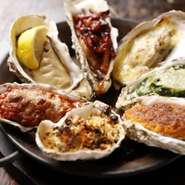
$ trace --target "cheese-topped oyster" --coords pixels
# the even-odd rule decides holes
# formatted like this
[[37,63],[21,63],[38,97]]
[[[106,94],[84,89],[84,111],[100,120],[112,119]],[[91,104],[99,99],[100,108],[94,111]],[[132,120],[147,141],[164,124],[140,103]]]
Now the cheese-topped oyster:
[[120,116],[115,113],[109,106],[99,101],[95,101],[94,103],[89,103],[79,108],[74,109],[69,112],[56,124],[54,124],[50,121],[42,121],[37,129],[36,136],[36,143],[41,150],[47,155],[52,158],[56,160],[66,161],[83,160],[94,159],[98,159],[106,156],[113,152],[116,148],[120,146],[121,142],[125,136],[125,129],[122,123]]
[[66,92],[75,94],[80,97],[89,98],[92,96],[92,91],[91,87],[86,79],[84,79],[84,75],[80,69],[75,63],[70,56],[67,46],[59,40],[58,35],[58,31],[55,22],[43,16],[33,15],[29,16],[24,16],[17,19],[12,26],[10,30],[10,56],[8,62],[10,71],[15,73],[23,82],[39,83],[48,84],[53,86]]
[[27,84],[7,83],[0,86],[0,121],[19,127],[23,131],[28,131],[39,125],[42,120],[50,120],[54,123],[58,122],[66,113],[72,109],[81,105],[83,101],[80,101],[71,96],[68,96],[59,92],[54,88],[45,85],[31,84]]
[[109,88],[111,84],[110,76],[112,71],[117,48],[117,42],[118,30],[111,25],[110,16],[110,12],[108,4],[105,0],[65,0],[64,2],[67,18],[68,23],[71,29],[72,35],[73,46],[76,52],[79,64],[82,70],[86,73],[87,77],[90,81],[94,90],[97,95],[100,95],[106,92]]
[[136,81],[132,83],[131,83],[126,87],[122,89],[121,94],[120,94],[116,104],[116,107],[120,109],[125,109],[130,105],[136,102],[142,97],[147,95],[148,96],[155,95],[173,97],[185,97],[185,59],[181,58],[180,59],[169,61],[171,62],[166,63],[155,69],[143,75]]
[[184,50],[185,40],[185,13],[180,11],[176,11],[172,10],[161,15],[153,20],[144,22],[137,26],[123,38],[119,48],[114,67],[113,72],[113,76],[115,84],[120,87],[128,84],[136,80],[143,74],[158,66],[163,62],[167,63],[169,61],[185,56]]
[[176,153],[180,154],[185,155],[185,99],[183,98],[172,97],[152,96],[143,96],[140,100],[131,107],[125,111],[124,116],[124,122],[127,127],[127,133],[128,137],[139,142],[144,143],[150,146],[153,146],[169,150]]

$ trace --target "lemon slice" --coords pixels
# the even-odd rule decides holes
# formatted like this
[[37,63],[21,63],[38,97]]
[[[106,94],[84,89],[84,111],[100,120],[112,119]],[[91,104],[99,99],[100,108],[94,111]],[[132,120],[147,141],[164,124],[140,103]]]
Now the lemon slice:
[[38,68],[39,66],[39,61],[41,60],[43,51],[44,49],[44,44],[46,40],[46,36],[48,31],[47,27],[43,25],[41,25],[27,30],[20,35],[17,42],[17,55],[20,62],[28,68],[34,70]]

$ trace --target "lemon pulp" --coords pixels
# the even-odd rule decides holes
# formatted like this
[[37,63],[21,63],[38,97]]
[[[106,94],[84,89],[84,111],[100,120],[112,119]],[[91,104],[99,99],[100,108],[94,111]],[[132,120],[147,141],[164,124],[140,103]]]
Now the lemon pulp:
[[28,68],[34,70],[38,68],[39,66],[39,61],[41,60],[44,48],[44,44],[46,40],[46,36],[48,31],[47,27],[45,25],[41,25],[27,30],[22,33],[19,37],[17,41],[17,55],[20,62],[22,64]]

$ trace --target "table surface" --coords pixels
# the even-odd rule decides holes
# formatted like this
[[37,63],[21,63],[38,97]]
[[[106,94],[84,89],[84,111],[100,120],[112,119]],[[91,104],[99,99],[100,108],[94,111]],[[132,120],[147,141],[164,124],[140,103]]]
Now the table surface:
[[[57,22],[64,20],[65,18],[63,6],[63,0],[39,0],[41,1],[35,0],[0,0],[0,63],[8,51],[9,46],[8,43],[8,33],[11,23],[18,17],[22,15],[34,14],[38,14],[45,15]],[[185,2],[178,0],[174,1],[166,0],[160,1],[162,0],[150,0],[150,4],[148,0],[139,0],[141,1],[133,0],[108,0],[111,5],[113,14],[118,17],[126,17],[140,21],[154,17],[159,14],[165,11],[172,9],[180,9],[185,10]],[[18,185],[13,176],[10,176],[8,172],[4,168],[0,168],[0,185]],[[1,146],[0,149],[1,151]]]

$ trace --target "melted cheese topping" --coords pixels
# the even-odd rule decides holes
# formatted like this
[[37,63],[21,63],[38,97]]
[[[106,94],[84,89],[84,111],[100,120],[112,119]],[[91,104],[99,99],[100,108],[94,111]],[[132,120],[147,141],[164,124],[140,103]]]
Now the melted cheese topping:
[[159,133],[166,136],[169,136],[180,139],[185,139],[185,106],[181,103],[185,103],[185,99],[180,102],[180,100],[174,100],[176,99],[169,100],[161,98],[156,101],[154,101],[158,99],[153,98],[152,102],[138,103],[131,108],[126,111],[125,114],[125,118],[133,123],[137,123],[142,125],[145,128],[157,133]]
[[153,28],[144,32],[142,32],[133,39],[125,44],[120,50],[116,62],[114,70],[114,77],[118,82],[123,83],[128,83],[136,79],[148,71],[152,68],[156,66],[170,55],[171,51],[174,49],[178,42],[181,34],[176,28],[176,25],[166,18],[160,22]]

